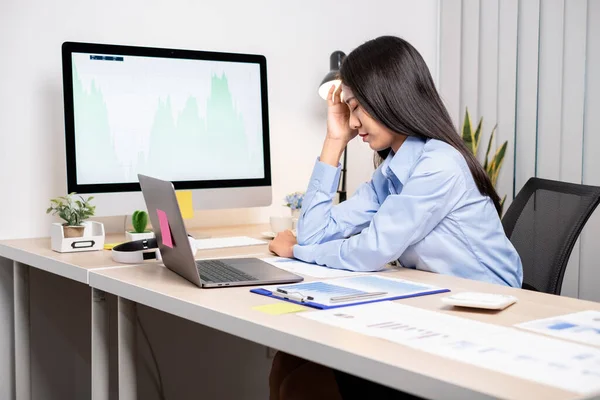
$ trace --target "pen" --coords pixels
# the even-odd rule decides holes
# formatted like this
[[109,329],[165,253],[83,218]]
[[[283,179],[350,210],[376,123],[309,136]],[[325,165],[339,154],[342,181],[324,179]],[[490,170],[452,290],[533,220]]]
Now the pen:
[[[290,292],[283,289],[277,288],[277,292],[286,295],[281,297],[285,298],[283,299],[293,300],[301,302],[305,302],[307,300],[313,300],[315,299],[311,296],[302,296],[300,292]],[[295,296],[296,293],[300,294],[300,296]]]
[[347,295],[332,297],[329,299],[331,303],[341,302],[346,301],[358,299],[362,299],[374,297],[378,297],[387,294],[387,292],[366,292],[368,293],[364,293]]

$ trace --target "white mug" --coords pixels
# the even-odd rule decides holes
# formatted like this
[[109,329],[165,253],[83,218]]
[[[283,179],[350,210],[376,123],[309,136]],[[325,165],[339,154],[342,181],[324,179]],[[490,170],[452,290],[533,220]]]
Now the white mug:
[[293,227],[293,220],[291,216],[270,216],[270,223],[272,232],[277,234],[278,233],[287,230],[291,230]]

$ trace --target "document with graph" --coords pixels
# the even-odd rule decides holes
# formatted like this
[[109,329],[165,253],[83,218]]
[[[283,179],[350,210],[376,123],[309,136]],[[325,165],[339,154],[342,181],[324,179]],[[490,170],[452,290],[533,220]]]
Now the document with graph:
[[449,289],[410,281],[373,275],[309,282],[279,286],[267,289],[252,289],[251,292],[305,305],[316,308],[325,309],[389,300],[447,292]]
[[530,321],[515,325],[516,327],[544,334],[600,347],[600,311],[589,310],[585,311]]
[[383,302],[336,310],[300,313],[298,316],[366,335],[384,339],[425,352],[523,379],[534,381],[554,387],[586,395],[600,393],[600,349],[501,326],[481,322],[391,302]]

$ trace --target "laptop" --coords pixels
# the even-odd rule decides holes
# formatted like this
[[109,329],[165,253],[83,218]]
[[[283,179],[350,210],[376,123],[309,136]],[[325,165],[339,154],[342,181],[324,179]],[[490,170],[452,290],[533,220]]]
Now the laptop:
[[[208,260],[195,260],[188,237],[172,183],[147,176],[138,173],[138,177],[151,222],[158,244],[163,262],[166,267],[189,281],[202,288],[293,283],[303,281],[302,277],[276,267],[257,258],[214,259]],[[163,239],[163,229],[170,229]]]

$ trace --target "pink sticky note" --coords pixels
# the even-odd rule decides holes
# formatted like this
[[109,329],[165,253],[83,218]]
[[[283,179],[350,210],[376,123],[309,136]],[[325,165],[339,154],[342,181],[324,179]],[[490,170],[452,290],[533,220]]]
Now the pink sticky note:
[[173,243],[171,235],[170,228],[167,215],[163,210],[157,209],[156,211],[158,216],[161,233],[162,239],[163,244],[170,248],[174,248]]

